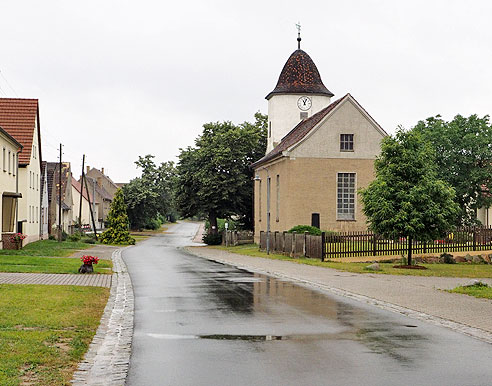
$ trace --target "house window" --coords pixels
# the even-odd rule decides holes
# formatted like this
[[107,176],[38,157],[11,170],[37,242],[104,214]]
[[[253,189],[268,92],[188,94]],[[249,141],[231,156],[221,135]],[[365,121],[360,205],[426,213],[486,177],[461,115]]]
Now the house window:
[[9,149],[8,154],[8,173],[11,174],[11,152]]
[[353,143],[354,138],[354,134],[340,134],[340,151],[353,151],[354,149],[354,141]]
[[6,169],[6,150],[4,146],[3,151],[3,170],[5,173]]
[[30,177],[30,186],[28,187],[32,188],[32,173],[30,170],[29,174],[30,172],[29,177],[30,175],[29,179]]
[[11,154],[14,156],[12,157],[13,163],[13,173],[14,177],[16,175],[17,165],[16,158],[17,160],[16,156],[17,157],[15,153]]
[[279,222],[279,210],[280,192],[280,177],[278,174],[276,177],[276,222]]
[[[271,196],[271,178],[269,177],[267,177],[267,197],[270,198]],[[269,205],[270,207],[269,200],[267,203],[267,224],[271,223],[270,222],[271,217],[270,210]]]
[[262,194],[262,182],[260,179],[259,184],[259,192],[258,196],[259,200],[259,209],[258,218],[261,223],[262,215],[262,202],[261,198]]
[[38,218],[39,214],[38,208],[37,206],[35,210],[36,212],[36,216],[35,214],[36,219],[36,223],[40,222],[39,221],[39,216]]
[[2,198],[2,232],[14,232],[15,217],[17,201],[17,197],[10,197],[4,195]]
[[39,174],[37,174],[36,177],[36,190],[39,191]]
[[338,173],[337,178],[337,220],[355,220],[355,183],[356,173]]
[[270,120],[269,125],[268,137],[271,137],[271,122]]

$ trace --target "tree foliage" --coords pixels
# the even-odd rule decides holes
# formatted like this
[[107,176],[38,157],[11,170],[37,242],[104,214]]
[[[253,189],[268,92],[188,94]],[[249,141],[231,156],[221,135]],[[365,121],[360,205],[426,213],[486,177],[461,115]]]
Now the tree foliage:
[[[423,140],[420,134],[414,131],[404,131],[399,129],[395,137],[389,136],[383,139],[380,156],[375,162],[376,179],[365,189],[361,190],[363,210],[368,220],[370,229],[390,239],[396,240],[401,237],[407,237],[410,241],[417,239],[422,241],[440,238],[452,229],[459,207],[454,201],[455,195],[454,189],[446,182],[438,178],[435,161],[435,154],[430,145]],[[409,250],[409,265],[411,262],[411,254]]]
[[196,139],[194,147],[189,147],[181,150],[177,167],[176,201],[177,207],[184,216],[207,215],[211,225],[217,229],[217,217],[226,218],[232,216],[239,216],[247,229],[252,227],[252,208],[253,187],[251,163],[263,156],[266,146],[267,117],[259,113],[255,113],[255,123],[246,123],[235,125],[229,121],[212,123],[208,123],[203,126],[203,133]]
[[157,167],[153,160],[154,156],[150,155],[144,157],[140,157],[135,163],[142,171],[142,176],[129,181],[131,182],[123,187],[131,229],[141,229],[150,227],[152,223],[158,220],[160,216],[167,217],[173,217],[174,213],[174,195],[175,167],[173,162],[163,162]]
[[111,204],[110,210],[107,217],[107,228],[100,237],[100,241],[105,244],[135,244],[135,239],[130,236],[129,231],[129,222],[127,214],[127,209],[125,203],[122,189],[118,189]]
[[483,207],[489,207],[492,203],[492,195],[487,193],[492,191],[492,130],[488,116],[481,118],[476,115],[472,115],[468,118],[458,115],[452,120],[446,123],[439,115],[420,122],[413,129],[422,135],[423,139],[428,141],[434,148],[436,155],[436,165],[439,178],[449,183],[456,191],[455,199],[460,208],[459,222],[463,224],[473,224],[476,220],[476,209]]

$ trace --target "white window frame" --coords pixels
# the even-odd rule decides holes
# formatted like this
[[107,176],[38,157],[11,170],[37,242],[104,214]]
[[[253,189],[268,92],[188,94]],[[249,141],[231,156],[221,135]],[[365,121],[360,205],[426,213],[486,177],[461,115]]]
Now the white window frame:
[[[355,142],[355,135],[351,133],[344,133],[340,134],[340,151],[343,152],[354,152]],[[347,139],[347,136],[351,136],[351,141]],[[351,143],[351,148],[349,148]]]
[[[356,221],[357,203],[357,172],[346,172],[342,171],[336,173],[336,187],[337,185],[336,194],[336,215],[337,221]],[[339,180],[340,175],[344,175],[342,176],[345,177],[345,175],[353,175],[353,192],[350,192],[350,187],[340,187]],[[352,212],[343,213],[344,208],[348,210],[352,209],[354,211]],[[347,194],[343,189],[341,192],[339,188],[348,190]],[[343,206],[348,205],[347,209]],[[353,201],[353,203],[350,202],[351,198]],[[343,207],[339,207],[340,203]],[[344,197],[345,194],[348,197]],[[350,206],[352,203],[352,208]],[[345,202],[346,199],[348,202]],[[352,197],[349,196],[352,195]],[[339,211],[342,210],[342,212]]]

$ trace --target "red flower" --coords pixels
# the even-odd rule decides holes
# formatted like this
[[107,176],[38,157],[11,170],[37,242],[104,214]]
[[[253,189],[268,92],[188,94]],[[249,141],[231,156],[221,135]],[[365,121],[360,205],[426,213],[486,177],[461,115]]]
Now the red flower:
[[80,258],[86,266],[87,265],[98,264],[99,258],[95,256],[85,255],[81,257]]

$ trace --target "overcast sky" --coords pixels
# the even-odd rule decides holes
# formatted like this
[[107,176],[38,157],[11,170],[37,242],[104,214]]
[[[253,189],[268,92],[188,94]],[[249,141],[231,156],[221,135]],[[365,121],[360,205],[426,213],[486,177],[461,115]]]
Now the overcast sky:
[[349,91],[387,132],[393,133],[399,124],[409,128],[419,120],[439,113],[449,120],[455,115],[488,114],[492,113],[492,3],[488,1],[342,1],[193,1],[57,0],[12,1],[0,0],[0,96],[39,98],[43,159],[56,162],[58,143],[65,144],[64,159],[72,162],[73,176],[79,177],[83,152],[90,166],[105,167],[106,174],[117,182],[127,181],[139,174],[134,164],[139,155],[154,154],[158,162],[176,159],[179,149],[192,144],[206,122],[228,120],[238,123],[252,119],[256,111],[267,113],[266,95],[274,88],[285,61],[296,48],[296,21],[302,24],[302,47],[313,59],[327,88],[339,98]]

